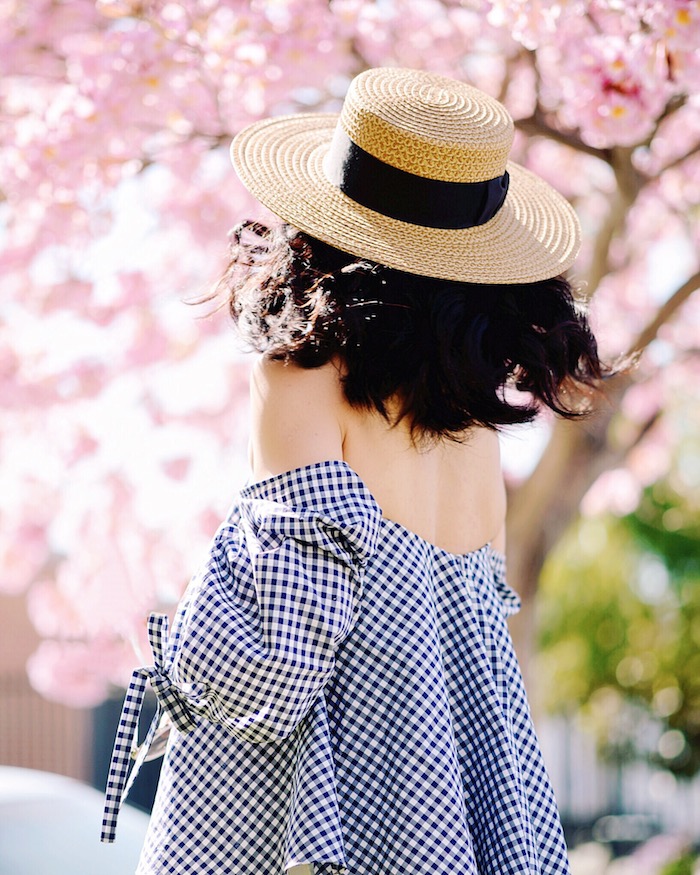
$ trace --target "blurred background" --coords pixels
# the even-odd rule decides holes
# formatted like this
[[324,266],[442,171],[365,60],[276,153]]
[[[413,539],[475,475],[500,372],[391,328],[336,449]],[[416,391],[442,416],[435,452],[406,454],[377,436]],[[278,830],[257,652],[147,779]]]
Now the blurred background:
[[[501,435],[509,492],[508,575],[524,604],[512,627],[567,832],[575,875],[697,875],[700,829],[700,237],[700,2],[692,0],[203,0],[11,0],[0,5],[0,804],[0,872],[80,873],[76,847],[86,848],[85,872],[129,871],[146,821],[138,812],[114,848],[98,848],[100,798],[123,690],[135,665],[150,664],[144,621],[152,609],[170,613],[246,473],[248,354],[239,346],[223,309],[190,303],[207,292],[226,262],[226,233],[238,220],[271,218],[247,196],[230,169],[227,147],[234,133],[249,122],[274,113],[338,111],[350,77],[372,65],[417,67],[463,79],[504,100],[517,124],[513,158],[546,178],[572,201],[584,226],[582,253],[573,275],[607,361],[629,363],[608,385],[594,415],[574,425],[550,419]],[[140,776],[131,800],[146,811],[159,767],[154,762]],[[33,860],[31,838],[52,831],[53,857]]]

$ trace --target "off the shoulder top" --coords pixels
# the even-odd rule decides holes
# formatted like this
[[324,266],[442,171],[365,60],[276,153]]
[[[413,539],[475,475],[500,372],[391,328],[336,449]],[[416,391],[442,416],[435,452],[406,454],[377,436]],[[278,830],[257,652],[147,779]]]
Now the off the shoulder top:
[[[103,840],[113,841],[141,699],[148,679],[173,726],[137,875],[281,875],[292,866],[308,862],[319,875],[556,875],[569,872],[559,815],[535,735],[518,666],[505,621],[520,606],[504,575],[504,558],[488,545],[461,556],[440,549],[386,518],[360,478],[343,462],[331,461],[300,468],[246,487],[214,538],[205,564],[189,585],[168,636],[166,617],[152,615],[149,624],[155,664],[135,671],[124,706],[108,783]],[[151,741],[157,717],[141,754]]]

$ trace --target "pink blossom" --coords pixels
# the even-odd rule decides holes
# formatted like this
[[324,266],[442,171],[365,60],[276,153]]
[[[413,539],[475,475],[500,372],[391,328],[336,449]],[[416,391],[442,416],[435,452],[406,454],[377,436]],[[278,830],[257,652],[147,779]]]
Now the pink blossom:
[[[564,5],[556,0],[539,0],[535,3],[524,0],[491,0],[489,4],[488,21],[495,27],[507,28],[515,39],[529,49],[536,49],[544,39],[550,38],[556,31],[558,22],[562,14]],[[581,13],[582,3],[572,3],[576,8],[575,13]]]
[[646,487],[661,479],[669,473],[673,435],[666,422],[662,418],[644,438],[640,443],[631,450],[627,457],[626,464],[629,471],[641,486]]
[[46,542],[46,526],[38,521],[34,523],[27,519],[11,526],[5,519],[6,530],[0,540],[0,562],[2,569],[0,576],[0,591],[12,595],[23,592],[37,575],[51,562],[51,555]]
[[42,638],[49,638],[60,639],[79,635],[85,636],[89,633],[81,624],[73,604],[62,592],[54,580],[40,580],[31,587],[27,595],[27,608],[29,616],[36,630]]
[[[469,62],[468,51],[480,40],[496,34],[478,14],[473,11],[442,3],[437,0],[400,0],[392,4],[379,4],[367,3],[362,0],[333,0],[332,8],[341,23],[348,38],[354,40],[368,65],[390,65],[425,68],[438,73],[463,78]],[[497,84],[492,80],[486,90],[493,91]]]
[[662,110],[671,93],[671,86],[668,82],[664,57],[654,39],[638,35],[634,38],[612,37],[607,35],[591,34],[576,40],[576,49],[567,52],[561,56],[559,82],[563,103],[561,115],[565,124],[580,128],[582,136],[592,145],[602,148],[611,144],[632,145],[643,141],[653,130],[655,119]]
[[631,513],[636,509],[641,495],[641,485],[630,471],[618,468],[608,471],[601,475],[585,496],[581,504],[581,510],[584,515],[593,516],[609,512],[621,516]]
[[632,386],[622,399],[621,410],[629,419],[640,426],[657,416],[659,412],[661,396],[658,381],[654,380],[648,380]]
[[60,507],[55,491],[34,476],[33,469],[35,462],[31,457],[23,456],[14,436],[5,433],[1,447],[5,466],[0,482],[0,488],[3,498],[0,520],[0,591],[10,594],[15,594],[25,591],[39,575],[51,573],[56,558],[52,549],[49,536],[51,522]]
[[[272,220],[235,179],[227,154],[231,135],[254,118],[282,112],[337,110],[351,75],[371,64],[403,64],[456,76],[503,98],[519,120],[542,108],[548,124],[596,148],[635,146],[634,164],[646,184],[612,245],[592,309],[603,352],[610,359],[624,351],[675,287],[696,268],[700,239],[700,156],[692,153],[700,141],[698,4],[694,2],[579,0],[480,0],[466,4],[429,0],[377,3],[366,0],[194,0],[185,4],[100,0],[0,4],[0,101],[4,107],[0,143],[0,268],[3,278],[0,360],[1,431],[0,588],[27,593],[31,617],[46,640],[31,662],[32,681],[46,694],[76,704],[93,704],[127,678],[131,663],[149,659],[143,629],[149,610],[172,608],[245,474],[247,371],[225,313],[182,304],[207,292],[226,260],[226,230],[248,215]],[[679,413],[697,403],[700,381],[696,353],[700,307],[696,294],[641,359],[614,430],[630,441],[658,404],[662,419],[620,468],[599,479],[583,503],[587,512],[633,508],[642,485],[662,472],[684,427]],[[584,224],[584,245],[574,279],[584,284],[592,262],[596,235],[608,216],[617,185],[607,151],[591,156],[548,137],[517,134],[514,155],[570,197]],[[685,105],[657,123],[673,96]]]
[[167,476],[180,481],[184,479],[188,472],[191,463],[190,459],[183,457],[171,459],[162,463],[162,466]]
[[563,149],[553,141],[542,138],[530,142],[523,160],[527,167],[555,186],[563,194],[571,200],[581,202],[583,199],[603,194],[602,202],[607,205],[607,197],[614,189],[615,185],[613,173],[609,166],[595,157],[581,154],[571,149]]
[[103,638],[97,638],[89,641],[73,641],[43,640],[28,662],[27,669],[32,684],[36,690],[49,700],[80,708],[94,707],[107,697],[114,682],[115,666],[121,666],[116,678],[121,686],[128,681],[129,673],[123,669],[135,660],[130,647],[122,642]]
[[648,9],[644,17],[645,21],[664,42],[671,53],[682,52],[690,52],[696,55],[695,61],[697,65],[697,49],[700,42],[700,8],[695,0],[664,0],[664,2],[653,2],[648,4]]

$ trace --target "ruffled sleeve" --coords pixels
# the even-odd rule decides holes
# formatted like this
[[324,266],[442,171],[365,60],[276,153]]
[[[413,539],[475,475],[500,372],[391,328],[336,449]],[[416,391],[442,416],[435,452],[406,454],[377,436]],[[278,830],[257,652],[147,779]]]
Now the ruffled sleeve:
[[192,581],[174,626],[171,679],[185,694],[192,692],[192,711],[226,727],[244,741],[257,743],[283,739],[294,731],[333,672],[336,650],[353,628],[360,606],[363,569],[375,549],[381,512],[360,480],[345,463],[328,462],[290,472],[243,489],[237,511],[220,529],[203,572]]
[[[176,612],[172,633],[168,636],[166,616],[153,614],[148,622],[155,665],[134,670],[117,733],[108,782],[102,840],[113,841],[117,813],[153,738],[161,716],[165,714],[180,732],[189,732],[201,718],[226,727],[245,743],[274,742],[288,737],[301,722],[332,675],[338,647],[353,628],[360,610],[363,569],[375,551],[382,512],[358,476],[344,462],[330,461],[294,470],[244,488],[239,502],[217,532],[204,565],[191,582]],[[128,766],[147,680],[158,698],[158,710],[137,762],[127,782]]]

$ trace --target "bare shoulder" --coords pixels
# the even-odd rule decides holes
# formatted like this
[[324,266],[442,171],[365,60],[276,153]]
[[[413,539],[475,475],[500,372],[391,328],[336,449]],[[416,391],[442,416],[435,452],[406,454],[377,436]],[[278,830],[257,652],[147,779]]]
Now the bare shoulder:
[[312,369],[272,360],[263,356],[256,361],[251,374],[251,429],[250,452],[253,474],[257,480],[317,462],[343,458],[343,411],[345,403],[337,367],[331,363]]

